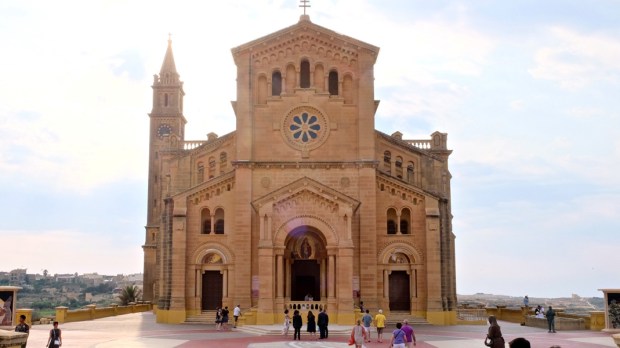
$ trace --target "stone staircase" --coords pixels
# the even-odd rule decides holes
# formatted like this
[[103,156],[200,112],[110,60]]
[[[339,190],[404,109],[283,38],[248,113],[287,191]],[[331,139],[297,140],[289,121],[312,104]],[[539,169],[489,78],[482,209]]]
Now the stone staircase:
[[406,318],[411,326],[422,325],[430,325],[425,318],[416,317],[412,316],[409,312],[405,311],[391,311],[386,317],[386,328],[395,328],[396,323],[402,323]]
[[202,311],[201,314],[194,316],[186,318],[185,323],[188,324],[210,324],[215,325],[216,310],[211,310],[209,311]]

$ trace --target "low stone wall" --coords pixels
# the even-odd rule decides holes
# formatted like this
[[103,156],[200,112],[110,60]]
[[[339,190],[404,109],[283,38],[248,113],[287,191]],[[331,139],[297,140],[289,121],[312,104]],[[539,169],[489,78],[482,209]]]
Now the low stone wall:
[[24,333],[5,330],[0,330],[0,348],[21,348],[21,345],[27,342],[28,334]]
[[[554,324],[556,330],[585,330],[586,328],[585,319],[581,318],[577,319],[576,318],[558,317],[556,316]],[[543,318],[537,318],[534,316],[526,316],[525,326],[527,326],[548,329],[548,324],[547,319]]]
[[113,305],[109,307],[96,308],[96,305],[87,305],[85,309],[69,310],[68,307],[56,307],[56,313],[55,320],[61,323],[73,322],[91,320],[120,315],[140,312],[151,311],[153,308],[150,303],[144,303],[140,304],[131,304],[127,306],[123,306]]

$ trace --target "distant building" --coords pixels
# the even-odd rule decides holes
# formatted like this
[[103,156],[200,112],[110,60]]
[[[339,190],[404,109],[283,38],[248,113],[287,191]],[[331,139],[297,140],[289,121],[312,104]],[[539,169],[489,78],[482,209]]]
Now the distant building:
[[[455,323],[456,293],[455,256],[448,159],[452,151],[447,148],[447,133],[434,132],[428,139],[407,140],[398,131],[390,135],[375,129],[375,114],[379,104],[374,91],[374,66],[380,48],[315,24],[304,14],[298,23],[232,49],[237,74],[237,99],[232,104],[237,129],[221,137],[210,132],[205,140],[191,141],[185,140],[184,89],[169,43],[159,75],[154,75],[150,133],[147,221],[144,249],[144,299],[156,302],[158,322],[180,323],[204,310],[240,304],[260,324],[280,323],[283,309],[300,304],[309,292],[318,306],[328,308],[331,323],[353,324],[355,306],[361,299],[371,310],[404,311],[438,325]],[[222,82],[205,76],[203,83],[218,85]],[[405,54],[401,64],[412,64]]]
[[10,271],[10,284],[15,285],[19,285],[26,281],[27,271],[27,269],[15,269]]

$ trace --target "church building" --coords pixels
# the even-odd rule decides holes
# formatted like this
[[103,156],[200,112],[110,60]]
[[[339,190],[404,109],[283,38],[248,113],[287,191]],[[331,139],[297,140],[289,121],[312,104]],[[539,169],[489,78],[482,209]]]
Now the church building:
[[407,140],[398,131],[390,135],[375,129],[375,115],[380,104],[374,94],[374,67],[380,48],[317,25],[305,13],[296,24],[232,49],[236,70],[237,98],[232,104],[237,129],[222,136],[210,132],[205,140],[193,141],[185,140],[184,88],[174,61],[170,40],[159,75],[154,75],[152,110],[150,114],[150,136],[147,220],[144,253],[144,299],[155,303],[158,323],[179,323],[221,306],[241,306],[246,324],[282,323],[284,309],[326,310],[332,323],[352,325],[361,300],[373,314],[380,308],[387,315],[402,313],[436,324],[454,324],[456,320],[455,250],[452,229],[450,174],[448,163],[447,133],[433,132],[428,139]]

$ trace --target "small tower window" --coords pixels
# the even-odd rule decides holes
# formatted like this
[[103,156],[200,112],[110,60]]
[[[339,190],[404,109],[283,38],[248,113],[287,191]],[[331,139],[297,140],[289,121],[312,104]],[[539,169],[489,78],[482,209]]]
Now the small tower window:
[[330,71],[328,79],[329,83],[329,94],[332,95],[337,95],[339,94],[338,85],[339,84],[338,77],[338,73],[335,71]]
[[303,88],[310,88],[310,65],[308,61],[307,60],[303,60],[301,61],[300,72],[300,87]]
[[164,106],[167,107],[169,103],[169,98],[167,93],[165,94],[164,95]]
[[280,72],[278,71],[272,73],[272,96],[280,96],[282,91],[282,77]]

